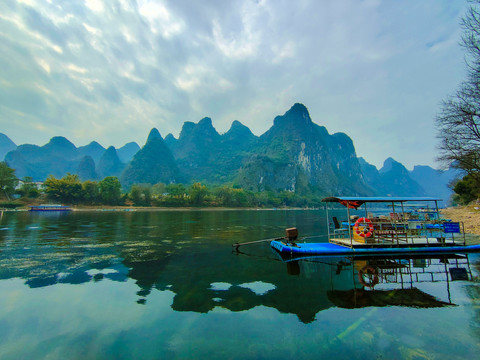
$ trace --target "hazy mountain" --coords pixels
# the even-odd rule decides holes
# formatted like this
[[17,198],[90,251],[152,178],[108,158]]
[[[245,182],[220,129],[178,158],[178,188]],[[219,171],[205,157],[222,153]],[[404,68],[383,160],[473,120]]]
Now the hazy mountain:
[[140,150],[140,146],[135,142],[129,142],[117,150],[117,154],[121,162],[126,164],[127,163],[131,161],[136,153]]
[[129,186],[134,183],[163,183],[200,181],[210,185],[233,184],[255,191],[271,190],[276,191],[286,190],[304,194],[343,195],[414,196],[426,195],[444,198],[448,198],[452,191],[446,185],[459,174],[453,170],[438,172],[427,166],[417,166],[410,172],[401,164],[391,158],[387,159],[380,170],[357,156],[352,140],[344,133],[329,134],[325,127],[313,123],[306,107],[297,103],[284,114],[275,118],[272,127],[258,138],[247,127],[235,119],[227,133],[219,134],[208,117],[204,118],[197,123],[185,121],[178,139],[169,133],[164,141],[156,128],[150,131],[146,144],[141,148],[133,141],[116,150],[112,146],[106,150],[95,141],[78,148],[64,137],[55,137],[43,146],[25,144],[17,147],[4,135],[0,133],[0,151],[3,143],[12,150],[4,157],[19,177],[30,176],[40,181],[52,173],[56,178],[64,176],[67,172],[78,173],[82,179],[103,178],[107,176],[119,176],[124,186]]
[[78,146],[77,152],[77,156],[89,156],[94,160],[95,164],[98,164],[98,162],[104,153],[106,149],[96,141],[93,141],[87,145],[79,147]]
[[49,142],[43,146],[41,151],[40,156],[44,158],[44,157],[49,156],[60,157],[67,160],[71,160],[77,158],[78,154],[76,146],[64,137],[60,136],[52,137]]
[[383,167],[379,170],[374,166],[368,163],[363,159],[359,159],[366,183],[374,190],[375,195],[380,196],[425,196],[426,193],[423,187],[410,177],[409,171],[400,163],[391,158],[389,158],[384,161]]
[[159,182],[168,183],[178,182],[182,180],[179,170],[171,152],[164,142],[157,129],[152,129],[148,137],[147,143],[135,155],[130,163],[128,163],[121,176],[121,181],[123,185],[127,187],[135,183],[147,183],[154,184]]
[[382,185],[386,195],[393,196],[425,196],[426,194],[424,189],[415,181],[411,178],[407,169],[400,163],[391,158],[385,160],[383,167],[379,171],[382,181]]
[[96,172],[99,178],[102,179],[108,176],[120,176],[120,175],[125,167],[125,164],[121,162],[118,156],[117,151],[113,146],[110,146],[104,153],[100,159],[96,167]]
[[171,149],[175,146],[178,140],[170,133],[165,137],[164,141],[167,146]]
[[221,136],[215,129],[210,118],[206,117],[201,120],[197,123],[189,122],[185,122],[183,126],[178,140],[169,135],[168,145],[172,152],[178,166],[189,180],[196,181],[200,181],[210,183],[217,183],[225,181],[224,175],[225,171],[223,160],[225,154],[222,151]]
[[0,161],[4,160],[6,154],[11,151],[16,149],[17,146],[9,137],[2,133],[0,133]]
[[272,127],[264,134],[260,138],[252,156],[246,161],[237,178],[240,185],[253,190],[287,190],[307,193],[313,191],[329,194],[369,195],[371,191],[364,181],[363,177],[353,144],[349,137],[341,133],[330,135],[325,128],[313,123],[305,106],[301,104],[296,104],[282,116],[277,116]]
[[54,137],[46,144],[40,147],[36,145],[26,144],[18,146],[15,150],[10,152],[6,155],[5,159],[10,166],[15,169],[17,177],[22,178],[26,176],[30,176],[36,181],[43,181],[50,175],[57,177],[63,177],[67,172],[76,173],[80,160],[77,156],[77,148],[69,141],[63,137]]
[[250,148],[258,139],[251,131],[249,128],[237,120],[232,122],[230,129],[222,136],[222,141],[229,149],[233,151],[234,149],[241,150],[246,150]]
[[97,179],[97,175],[95,171],[95,163],[91,156],[87,155],[85,155],[80,161],[77,168],[76,173],[79,177],[81,181],[91,180],[95,180]]
[[454,180],[463,176],[461,171],[456,169],[451,168],[444,171],[436,170],[428,166],[416,165],[410,173],[411,178],[421,185],[425,191],[426,195],[443,199],[443,200],[448,203],[453,192],[448,185]]

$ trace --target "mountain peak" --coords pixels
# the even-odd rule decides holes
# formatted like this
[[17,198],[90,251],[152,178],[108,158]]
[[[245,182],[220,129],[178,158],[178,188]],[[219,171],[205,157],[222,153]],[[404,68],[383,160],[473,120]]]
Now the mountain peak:
[[236,120],[235,119],[232,123],[230,128],[229,131],[233,129],[240,128],[242,128],[247,127],[240,122],[241,121]]
[[66,138],[62,136],[54,136],[56,137],[52,137],[47,145],[56,146],[74,147],[75,149],[75,145],[72,143]]
[[250,129],[239,121],[238,120],[234,120],[231,125],[230,129],[228,130],[226,134],[230,134],[229,135],[238,133],[247,134],[251,134],[253,135]]
[[86,146],[89,146],[97,148],[103,148],[102,144],[101,146],[97,141],[92,141]]
[[192,122],[188,121],[184,122],[179,138],[180,139],[184,139],[191,136],[195,134],[194,136],[200,136],[198,135],[205,136],[211,138],[218,137],[219,135],[215,128],[213,127],[211,118],[205,117],[196,124]]
[[140,149],[139,145],[135,142],[129,142],[117,150],[117,154],[121,162],[126,163],[127,163],[132,160],[133,157]]
[[207,117],[205,117],[199,121],[198,124],[198,125],[207,126],[211,126],[213,127],[211,118]]
[[393,159],[394,158],[388,157],[384,162],[383,167],[378,171],[381,173],[385,173],[395,169],[402,171],[406,171],[405,167],[400,163]]
[[295,103],[283,116],[277,116],[274,120],[274,126],[276,125],[278,126],[290,124],[301,125],[308,125],[313,123],[311,119],[307,108],[303,104],[299,103]]
[[76,146],[64,137],[60,136],[56,136],[51,138],[49,142],[42,147],[47,153],[54,154],[63,158],[72,158],[76,156],[77,150]]
[[288,112],[296,112],[298,113],[305,114],[309,117],[308,110],[304,104],[300,103],[295,103],[289,110]]
[[159,131],[155,128],[153,128],[150,132],[147,139],[147,143],[153,140],[158,138],[162,138]]
[[0,133],[0,161],[2,161],[7,153],[17,148],[17,145],[6,135],[2,133]]
[[103,154],[98,163],[96,170],[97,173],[100,177],[102,179],[107,176],[119,176],[124,167],[124,165],[120,160],[118,156],[117,151],[114,146],[109,146]]

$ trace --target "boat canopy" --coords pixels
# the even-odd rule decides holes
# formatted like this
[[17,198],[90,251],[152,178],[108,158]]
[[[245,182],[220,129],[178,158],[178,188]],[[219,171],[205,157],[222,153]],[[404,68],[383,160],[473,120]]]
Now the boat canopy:
[[322,198],[322,202],[336,202],[341,204],[347,207],[356,209],[365,203],[393,203],[398,202],[403,203],[412,201],[419,202],[433,201],[432,202],[442,201],[442,199],[430,197],[328,197],[323,199]]

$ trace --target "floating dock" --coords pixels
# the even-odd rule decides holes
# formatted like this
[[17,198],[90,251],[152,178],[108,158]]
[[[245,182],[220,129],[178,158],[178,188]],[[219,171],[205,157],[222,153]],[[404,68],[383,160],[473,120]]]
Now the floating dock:
[[[347,211],[346,222],[339,222],[336,217],[332,217],[334,228],[330,231],[330,224],[327,224],[327,232],[328,243],[307,243],[297,242],[298,232],[296,228],[286,229],[286,236],[282,239],[271,240],[271,247],[281,254],[298,255],[380,255],[413,254],[460,253],[480,252],[480,245],[466,245],[464,227],[462,223],[440,218],[437,198],[416,197],[329,197],[321,201],[345,206]],[[367,204],[373,204],[392,207],[388,216],[371,214],[367,209]],[[415,209],[415,211],[405,211],[406,204],[422,202],[427,204],[426,208]],[[357,210],[364,206],[364,216],[352,215],[351,210]],[[435,203],[434,209],[429,208],[428,203]],[[327,206],[327,220],[329,219]]]
[[324,255],[328,256],[357,255],[384,255],[407,254],[423,254],[446,253],[459,253],[480,252],[480,245],[467,245],[431,246],[413,246],[408,243],[408,246],[388,247],[382,247],[378,246],[372,247],[348,247],[330,243],[296,243],[295,245],[278,240],[274,240],[270,243],[272,248],[282,254],[301,255]]

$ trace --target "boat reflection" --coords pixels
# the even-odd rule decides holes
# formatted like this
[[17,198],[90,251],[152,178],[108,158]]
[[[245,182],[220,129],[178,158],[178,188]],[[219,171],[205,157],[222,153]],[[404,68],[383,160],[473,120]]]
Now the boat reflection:
[[[353,309],[373,306],[377,307],[390,306],[402,306],[424,308],[442,307],[456,305],[452,302],[450,290],[451,281],[472,281],[473,277],[471,271],[469,259],[467,254],[449,254],[444,256],[420,257],[411,256],[391,257],[367,257],[333,258],[311,257],[286,260],[288,274],[297,276],[301,275],[302,270],[311,269],[313,264],[330,265],[331,289],[327,291],[327,297],[336,307]],[[426,292],[424,288],[429,288],[428,284],[436,284],[443,284],[443,300]],[[345,290],[345,277],[339,277],[343,273],[349,273],[351,279],[349,288]],[[434,287],[437,292],[438,287]]]

